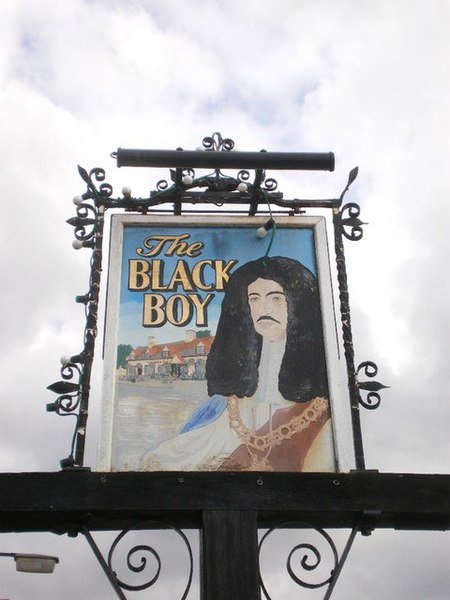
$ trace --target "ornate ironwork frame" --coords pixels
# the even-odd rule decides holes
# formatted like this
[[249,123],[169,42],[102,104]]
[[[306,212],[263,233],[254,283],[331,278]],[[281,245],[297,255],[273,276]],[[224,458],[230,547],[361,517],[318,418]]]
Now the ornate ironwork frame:
[[[88,248],[92,251],[88,292],[76,297],[76,302],[85,305],[86,319],[83,348],[80,353],[61,359],[61,379],[47,388],[58,395],[55,401],[47,405],[47,410],[63,416],[75,416],[76,423],[68,457],[60,461],[62,469],[83,469],[85,441],[89,404],[90,382],[97,328],[100,281],[102,266],[102,248],[105,213],[109,208],[144,214],[155,211],[163,212],[162,206],[172,204],[170,212],[176,215],[192,212],[183,208],[188,205],[230,206],[233,213],[237,213],[236,206],[246,206],[248,216],[267,213],[269,218],[265,229],[271,232],[267,253],[270,249],[276,227],[274,205],[291,215],[302,214],[309,208],[321,208],[332,209],[334,241],[343,341],[349,387],[356,466],[357,470],[365,470],[359,406],[371,409],[377,408],[380,403],[379,391],[387,386],[374,381],[359,381],[358,376],[361,371],[371,379],[377,374],[377,367],[372,361],[366,361],[355,367],[344,245],[344,240],[357,241],[363,237],[363,223],[360,219],[360,207],[354,202],[343,204],[344,198],[358,174],[357,166],[350,172],[346,186],[338,198],[285,200],[275,179],[266,177],[265,169],[258,166],[255,170],[241,169],[234,177],[223,173],[218,166],[207,175],[197,176],[193,167],[184,168],[180,166],[170,169],[170,182],[161,179],[147,198],[133,198],[129,188],[123,188],[121,197],[113,197],[113,187],[105,181],[105,171],[99,167],[88,171],[79,166],[78,171],[86,186],[86,191],[80,196],[75,197],[76,215],[67,221],[74,228],[75,240],[72,245],[77,249]],[[203,139],[203,150],[189,154],[193,165],[196,158],[201,167],[205,162],[221,165],[221,156],[234,150],[234,141],[215,133]],[[335,566],[331,574],[321,585],[329,585],[324,599],[329,598],[358,529],[353,529],[340,561],[332,540],[324,531],[313,527],[330,543],[335,559]],[[120,598],[125,598],[122,589],[138,589],[120,581],[113,572],[111,560],[115,542],[111,548],[108,562],[105,561],[88,530],[82,530]],[[317,160],[316,169],[334,170],[334,156],[329,155],[308,155],[307,162]],[[305,585],[294,573],[291,564],[292,555],[300,548],[309,548],[320,563],[320,555],[313,546],[299,544],[290,552],[287,563],[288,574],[300,585]],[[119,150],[111,155],[122,166],[126,152]],[[264,159],[264,154],[245,153],[253,158],[259,166]],[[202,161],[201,153],[214,153],[213,160]],[[192,580],[192,552],[188,543],[191,565],[187,594]],[[276,157],[275,168],[283,168],[282,157]],[[184,533],[165,523],[161,527],[175,529],[186,541]],[[302,564],[305,569],[313,569],[304,557]],[[152,549],[145,548],[159,561],[158,554]],[[360,389],[368,392],[367,399],[362,399]],[[204,214],[215,210],[202,208],[199,212]],[[261,541],[261,545],[274,528],[267,532]],[[145,563],[138,567],[129,567],[132,571],[141,569]],[[261,590],[268,597],[261,578]],[[124,530],[117,539],[126,534],[128,530]],[[238,163],[240,153],[236,152],[236,159]],[[280,527],[293,525],[284,523]]]
[[[241,169],[235,177],[224,174],[218,167],[211,173],[197,177],[193,168],[178,167],[170,170],[171,185],[165,180],[159,180],[148,198],[133,198],[128,187],[122,190],[122,197],[112,197],[113,187],[105,181],[105,169],[95,168],[88,172],[79,165],[78,172],[88,188],[83,194],[75,197],[76,215],[67,221],[74,229],[74,249],[88,248],[92,250],[89,289],[87,293],[76,297],[76,302],[85,305],[86,319],[83,350],[79,354],[62,358],[61,379],[47,387],[59,397],[47,406],[47,410],[63,416],[76,416],[76,424],[69,455],[61,461],[62,468],[83,468],[91,373],[97,330],[98,308],[102,260],[102,249],[105,211],[114,208],[145,214],[169,203],[173,204],[172,214],[180,215],[184,205],[211,204],[215,206],[234,205],[248,205],[248,215],[255,215],[262,205],[263,211],[269,213],[268,229],[272,229],[272,241],[275,230],[272,205],[289,210],[290,214],[304,213],[307,208],[331,208],[333,215],[334,242],[339,291],[341,321],[351,403],[356,463],[358,469],[365,469],[359,412],[359,405],[372,410],[380,405],[379,391],[387,387],[377,382],[358,382],[358,375],[363,368],[365,375],[372,378],[377,374],[377,367],[372,361],[365,361],[355,368],[347,278],[343,239],[358,241],[364,236],[359,206],[353,202],[343,205],[344,196],[359,173],[357,167],[350,172],[346,187],[338,198],[310,200],[302,199],[285,200],[277,188],[279,183],[273,178],[266,178],[265,169],[255,169],[253,179],[249,170]],[[234,141],[215,133],[203,139],[203,152],[224,153],[234,151]],[[368,391],[367,400],[361,398],[360,390]],[[111,155],[118,160],[121,151],[119,150]],[[330,157],[328,167],[333,168],[334,162]],[[319,168],[324,168],[321,162]]]

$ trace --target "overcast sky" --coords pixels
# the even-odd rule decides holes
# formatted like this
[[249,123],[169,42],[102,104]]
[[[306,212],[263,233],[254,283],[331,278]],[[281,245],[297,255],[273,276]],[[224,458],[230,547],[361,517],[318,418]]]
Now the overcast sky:
[[[388,472],[448,473],[450,454],[449,429],[450,285],[448,264],[450,201],[450,0],[244,0],[69,0],[2,0],[0,7],[0,185],[3,208],[0,243],[2,285],[0,320],[2,335],[0,417],[1,471],[54,471],[68,453],[73,422],[45,412],[45,405],[55,398],[45,387],[59,378],[59,357],[78,353],[82,347],[84,313],[73,297],[87,292],[89,252],[72,250],[73,230],[64,221],[74,215],[72,197],[86,190],[75,166],[104,167],[117,195],[128,184],[136,196],[145,196],[167,172],[117,169],[109,154],[118,148],[195,148],[214,130],[234,139],[239,150],[335,152],[337,169],[332,173],[273,173],[286,197],[335,197],[344,188],[349,170],[358,164],[361,171],[346,200],[359,203],[366,226],[363,241],[346,244],[356,361],[373,360],[379,365],[379,380],[388,385],[380,409],[362,415],[367,468]],[[442,600],[448,598],[450,533],[376,532],[369,538],[358,538],[332,598]],[[20,575],[5,558],[0,565],[0,596],[11,600],[114,597],[85,540],[24,534],[1,536],[0,551],[32,551],[59,555],[61,561],[54,576]],[[95,468],[101,370],[98,360],[94,374],[86,463]],[[286,573],[270,569],[273,600],[318,596],[288,586]],[[161,589],[147,598],[162,597]]]

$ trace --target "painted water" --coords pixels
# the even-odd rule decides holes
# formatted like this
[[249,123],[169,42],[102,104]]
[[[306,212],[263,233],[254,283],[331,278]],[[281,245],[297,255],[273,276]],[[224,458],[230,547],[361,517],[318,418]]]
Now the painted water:
[[113,471],[126,470],[140,470],[140,460],[143,455],[157,446],[163,441],[176,435],[181,427],[200,404],[207,398],[206,381],[186,381],[174,379],[166,382],[157,381],[133,383],[124,381],[116,383],[116,403],[111,464]]

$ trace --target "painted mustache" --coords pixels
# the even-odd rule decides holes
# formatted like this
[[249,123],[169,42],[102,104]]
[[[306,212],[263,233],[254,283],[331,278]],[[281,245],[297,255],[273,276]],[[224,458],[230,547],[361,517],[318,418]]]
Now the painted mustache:
[[257,319],[257,323],[258,322],[265,320],[269,320],[281,325],[280,321],[279,321],[272,317],[268,315],[263,315]]

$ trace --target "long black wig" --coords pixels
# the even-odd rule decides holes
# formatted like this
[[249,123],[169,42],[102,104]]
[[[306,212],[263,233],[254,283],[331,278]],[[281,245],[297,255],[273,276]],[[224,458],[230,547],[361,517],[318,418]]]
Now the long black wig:
[[328,396],[328,390],[319,293],[316,277],[301,262],[285,257],[268,257],[245,263],[232,274],[226,287],[216,334],[207,359],[206,374],[209,395],[219,394],[225,396],[236,395],[241,398],[253,396],[258,386],[258,369],[262,346],[262,336],[255,331],[248,302],[248,286],[259,278],[277,282],[283,288],[287,304],[288,316],[286,346],[279,374],[278,389],[285,399],[298,402],[305,402],[317,396]]

